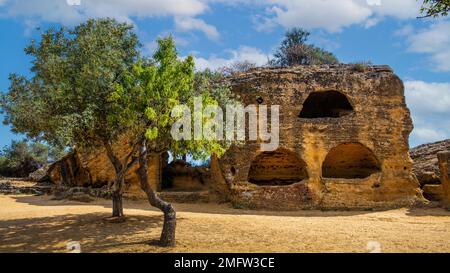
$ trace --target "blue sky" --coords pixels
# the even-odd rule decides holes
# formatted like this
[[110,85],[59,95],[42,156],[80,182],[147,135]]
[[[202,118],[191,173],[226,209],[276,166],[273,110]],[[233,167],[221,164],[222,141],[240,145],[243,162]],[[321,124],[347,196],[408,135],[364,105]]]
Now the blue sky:
[[[63,25],[72,26],[89,18],[112,17],[134,24],[143,45],[142,52],[149,55],[155,47],[155,38],[169,34],[174,34],[181,55],[194,54],[199,69],[208,67],[214,69],[238,61],[248,60],[263,65],[274,51],[287,29],[294,27],[304,27],[312,32],[310,42],[333,52],[343,62],[371,61],[375,64],[389,64],[405,83],[407,103],[411,110],[415,127],[409,143],[414,146],[424,143],[450,138],[450,18],[432,19],[417,19],[420,3],[415,0],[299,0],[177,0],[0,0],[0,91],[5,92],[9,87],[8,75],[13,72],[29,76],[30,58],[24,54],[23,49],[33,38],[38,38],[40,33],[48,27]],[[0,126],[0,147],[8,145],[12,139],[22,138],[13,134],[7,126]]]

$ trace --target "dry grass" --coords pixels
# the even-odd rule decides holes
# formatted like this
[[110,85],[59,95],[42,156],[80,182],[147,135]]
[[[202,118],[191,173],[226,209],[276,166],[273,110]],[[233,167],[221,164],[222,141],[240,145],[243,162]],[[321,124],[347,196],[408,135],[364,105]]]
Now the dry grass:
[[225,205],[201,204],[197,205],[175,204],[178,213],[177,247],[166,249],[148,243],[158,239],[162,224],[161,213],[152,209],[144,202],[127,201],[125,205],[129,221],[119,224],[108,223],[102,220],[110,215],[110,201],[101,200],[88,204],[64,201],[53,201],[48,197],[22,196],[8,196],[0,195],[0,252],[65,252],[68,241],[80,241],[83,252],[366,252],[367,241],[380,241],[383,252],[450,252],[450,212],[438,209],[401,209],[382,212],[325,212],[315,211],[281,212],[237,210]]

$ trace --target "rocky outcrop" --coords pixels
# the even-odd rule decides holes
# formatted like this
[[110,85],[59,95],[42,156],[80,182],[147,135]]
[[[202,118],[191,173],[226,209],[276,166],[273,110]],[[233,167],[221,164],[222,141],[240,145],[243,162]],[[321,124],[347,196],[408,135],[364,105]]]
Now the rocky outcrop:
[[[115,172],[112,164],[103,148],[87,151],[76,150],[50,166],[48,173],[48,179],[59,186],[80,187],[87,187],[100,188],[106,185],[113,183],[115,178]],[[149,161],[149,184],[156,190],[160,187],[161,175],[161,156],[150,156]],[[137,164],[128,171],[125,177],[126,189],[128,193],[141,193],[140,184],[136,171],[139,165]],[[130,149],[127,140],[124,138],[116,143],[113,148],[120,158],[124,158]]]
[[437,156],[438,156],[438,158],[440,173],[441,182],[443,190],[443,203],[446,207],[450,208],[450,151],[447,151],[443,152],[439,152]]
[[440,184],[440,173],[437,154],[444,151],[450,151],[450,139],[446,140],[433,143],[421,145],[410,150],[410,156],[414,162],[413,165],[413,172],[416,176],[422,186],[429,184]]
[[411,205],[423,200],[416,177],[412,173],[412,162],[409,156],[408,138],[413,128],[411,117],[405,102],[403,82],[386,66],[370,66],[360,69],[352,65],[331,66],[308,66],[289,68],[271,68],[257,69],[235,75],[231,81],[234,91],[245,105],[280,105],[280,148],[273,152],[261,151],[261,141],[248,141],[243,145],[233,147],[213,166],[213,173],[222,173],[213,179],[229,187],[230,198],[237,207],[277,209],[354,209],[387,208]]
[[50,166],[51,165],[47,164],[37,170],[29,174],[28,178],[32,181],[37,182],[48,180],[48,175]]

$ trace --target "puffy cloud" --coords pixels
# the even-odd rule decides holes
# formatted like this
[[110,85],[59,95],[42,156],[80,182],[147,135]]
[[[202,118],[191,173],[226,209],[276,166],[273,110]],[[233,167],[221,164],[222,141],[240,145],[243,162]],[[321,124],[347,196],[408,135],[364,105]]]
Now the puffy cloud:
[[267,14],[259,15],[259,29],[269,28],[278,25],[288,28],[295,26],[301,26],[307,28],[322,28],[333,32],[354,24],[359,24],[369,27],[379,22],[383,17],[388,16],[403,19],[412,18],[418,15],[420,5],[419,1],[413,0],[319,0],[315,1],[305,0],[180,0],[79,0],[82,5],[76,6],[67,3],[74,0],[0,0],[0,4],[5,4],[6,14],[10,16],[33,16],[46,21],[63,23],[67,24],[77,22],[90,17],[103,17],[107,16],[129,21],[131,17],[172,16],[179,18],[178,22],[182,29],[202,31],[211,38],[218,37],[215,28],[200,20],[194,18],[211,8],[211,4],[218,3],[235,6],[244,5],[252,7],[261,7],[267,9]]
[[435,128],[425,127],[419,127],[414,130],[412,137],[413,141],[412,142],[412,146],[414,147],[423,144],[435,142],[443,140],[448,138],[449,137],[448,133],[443,130],[436,130]]
[[448,114],[448,117],[450,117],[450,83],[429,83],[421,81],[406,81],[405,84],[407,103],[418,113],[437,113]]
[[213,55],[207,58],[196,57],[196,68],[199,70],[203,70],[207,68],[214,70],[216,70],[222,67],[227,66],[239,61],[239,62],[248,61],[254,63],[258,66],[265,65],[270,57],[270,55],[264,53],[260,50],[256,48],[246,46],[242,46],[235,50],[227,50],[229,57],[227,58],[220,57]]
[[113,17],[122,20],[130,21],[132,16],[141,17],[164,16],[195,16],[201,14],[207,9],[207,5],[201,0],[186,0],[182,1],[174,0],[81,0],[79,5],[71,5],[69,0],[29,0],[25,1],[19,0],[9,0],[4,7],[2,13],[4,15],[13,17],[17,16],[34,17],[46,21],[68,24],[73,24],[92,17]]
[[[269,0],[251,1],[233,0],[228,2],[233,5],[237,3],[262,6],[266,8],[268,14],[262,17],[258,16],[259,19],[256,27],[259,30],[269,29],[277,25],[287,28],[295,27],[299,26],[310,29],[317,28],[322,28],[332,32],[337,32],[344,28],[355,24],[359,24],[368,27],[373,26],[379,22],[385,17],[393,17],[399,19],[403,19],[414,18],[419,14],[420,4],[417,0],[319,0],[315,1],[305,0]],[[208,2],[225,2],[221,0],[211,0]]]
[[209,39],[213,40],[217,40],[220,36],[220,35],[216,27],[209,25],[203,21],[204,20],[189,17],[186,17],[182,18],[177,18],[176,17],[175,22],[177,29],[177,30],[185,32],[187,31],[196,30],[203,32]]
[[416,31],[410,28],[406,27],[400,30],[399,33],[404,35],[408,44],[408,51],[412,52],[429,54],[432,66],[431,68],[436,71],[450,71],[450,22],[446,21],[442,21],[425,28]]
[[415,128],[412,135],[411,142],[413,146],[421,144],[445,139],[450,137],[450,83],[431,83],[420,81],[405,81],[405,92],[407,104],[411,111],[412,117],[414,121]]
[[175,18],[174,19],[177,30],[185,32],[197,30],[203,32],[209,38],[215,40],[219,38],[219,32],[215,27],[208,24],[202,20],[195,17],[204,13],[209,8],[205,0],[185,0],[181,1],[177,0],[29,0],[25,1],[21,0],[0,0],[0,7],[3,2],[4,6],[0,10],[0,16],[7,17],[20,17],[25,18],[26,33],[30,33],[31,21],[35,26],[41,21],[60,23],[66,25],[74,25],[90,18],[112,17],[124,22],[132,22],[133,16],[138,18],[167,16]]

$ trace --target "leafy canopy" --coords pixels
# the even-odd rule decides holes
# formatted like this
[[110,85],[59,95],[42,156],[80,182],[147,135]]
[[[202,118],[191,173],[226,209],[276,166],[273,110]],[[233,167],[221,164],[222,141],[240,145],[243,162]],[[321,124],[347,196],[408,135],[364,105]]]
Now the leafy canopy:
[[122,109],[114,118],[127,123],[135,124],[133,131],[135,135],[142,135],[146,138],[149,151],[158,153],[170,151],[176,156],[189,153],[196,158],[202,159],[206,158],[211,154],[221,155],[225,150],[225,145],[219,141],[207,140],[187,140],[177,141],[172,138],[171,134],[172,124],[179,119],[171,115],[173,109],[177,106],[186,105],[192,110],[195,97],[201,97],[204,105],[212,104],[219,105],[219,101],[225,104],[229,93],[229,88],[222,84],[213,84],[212,79],[219,76],[215,75],[211,72],[195,73],[193,56],[189,56],[180,60],[172,37],[157,40],[158,47],[151,60],[142,60],[135,65],[132,71],[126,73],[124,83],[116,85],[116,90],[109,99],[113,106]]
[[450,11],[450,0],[424,0],[420,12],[425,15],[422,17],[437,17],[441,16],[444,17],[448,15]]
[[270,61],[270,65],[281,66],[311,65],[328,64],[335,64],[339,63],[338,59],[330,52],[306,43],[311,33],[301,28],[294,28],[287,31],[285,37],[280,46],[274,55],[274,59]]
[[31,79],[13,73],[10,77],[11,83],[8,94],[2,97],[2,104],[5,115],[4,123],[12,125],[12,131],[25,134],[30,138],[40,139],[63,146],[94,147],[106,140],[115,140],[129,125],[111,117],[114,113],[114,106],[108,100],[116,90],[116,85],[123,80],[123,76],[130,70],[138,57],[138,39],[132,31],[132,26],[124,23],[119,23],[112,19],[97,19],[88,21],[72,29],[62,28],[58,30],[50,29],[43,34],[39,42],[34,41],[24,51],[33,58],[32,71],[34,75]]
[[12,141],[11,145],[3,148],[0,152],[0,175],[18,177],[25,177],[48,162],[55,159],[54,156],[61,156],[61,154],[57,155],[57,150],[45,144],[37,142],[28,143],[25,139],[21,141]]

